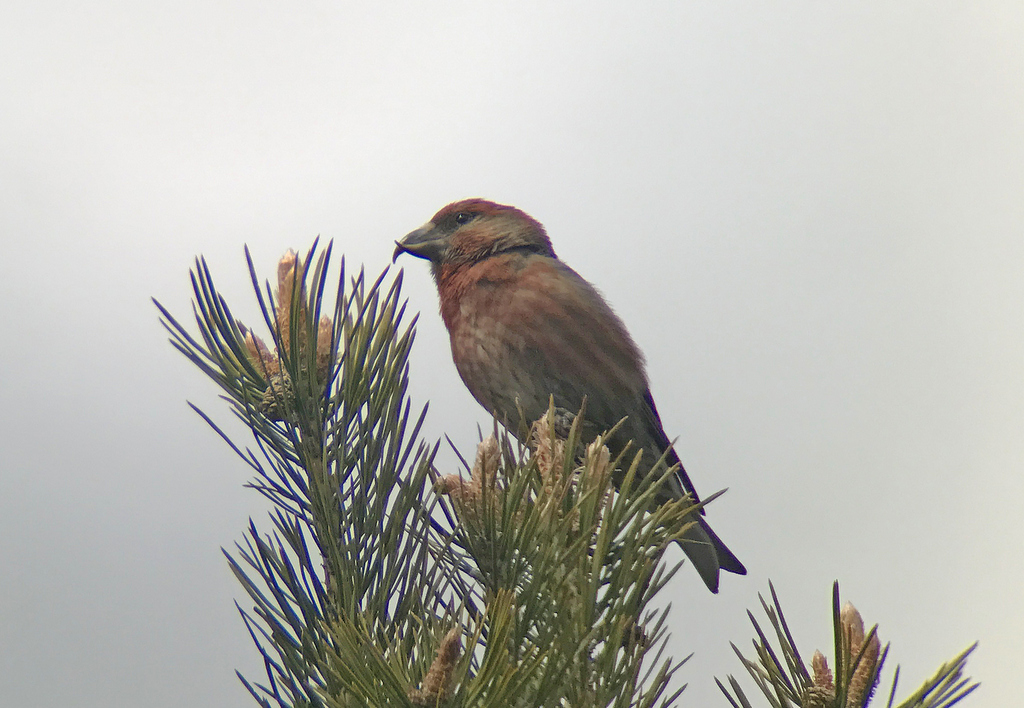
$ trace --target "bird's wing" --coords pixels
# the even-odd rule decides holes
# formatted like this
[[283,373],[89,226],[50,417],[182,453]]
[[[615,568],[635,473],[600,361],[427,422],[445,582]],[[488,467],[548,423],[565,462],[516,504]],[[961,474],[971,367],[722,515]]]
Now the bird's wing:
[[533,257],[520,272],[511,303],[521,324],[521,342],[515,364],[528,372],[545,404],[549,392],[565,402],[558,405],[578,408],[585,395],[587,399],[587,417],[600,426],[612,427],[624,416],[632,414],[647,387],[641,355],[622,323],[595,289],[571,269],[555,259]]
[[[564,406],[576,411],[585,394],[587,398],[586,418],[601,430],[610,428],[628,416],[618,439],[623,446],[628,440],[645,450],[654,460],[668,449],[667,462],[671,466],[680,462],[664,429],[647,382],[642,355],[623,324],[596,289],[569,267],[550,259],[533,259],[535,263],[520,272],[520,292],[540,294],[532,305],[524,356],[534,360],[546,404],[548,391],[563,394]],[[689,494],[696,503],[699,499],[685,470],[680,463],[677,479],[670,481],[674,497]]]
[[[676,477],[680,488],[676,490],[680,497],[688,493],[694,503],[699,503],[700,500],[691,481],[665,432],[651,394],[648,388],[644,396],[647,407],[647,415],[642,417],[646,432],[651,436],[659,450],[669,450],[666,460],[668,465],[679,465]],[[702,507],[701,514],[705,513]]]

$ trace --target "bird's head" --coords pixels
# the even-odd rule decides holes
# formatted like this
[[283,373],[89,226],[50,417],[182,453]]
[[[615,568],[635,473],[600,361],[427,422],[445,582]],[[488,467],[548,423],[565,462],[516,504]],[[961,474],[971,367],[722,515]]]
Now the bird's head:
[[431,220],[396,243],[393,260],[403,253],[430,260],[436,276],[441,268],[470,265],[496,255],[515,251],[540,254],[555,257],[550,241],[542,225],[530,216],[515,207],[497,204],[483,199],[467,199],[449,204],[436,213]]

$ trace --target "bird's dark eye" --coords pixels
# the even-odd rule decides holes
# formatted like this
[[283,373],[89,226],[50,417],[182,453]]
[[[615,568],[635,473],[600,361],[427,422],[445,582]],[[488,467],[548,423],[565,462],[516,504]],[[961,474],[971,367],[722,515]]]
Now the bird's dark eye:
[[474,214],[467,212],[458,212],[455,216],[455,220],[458,225],[463,225],[469,222],[474,218]]

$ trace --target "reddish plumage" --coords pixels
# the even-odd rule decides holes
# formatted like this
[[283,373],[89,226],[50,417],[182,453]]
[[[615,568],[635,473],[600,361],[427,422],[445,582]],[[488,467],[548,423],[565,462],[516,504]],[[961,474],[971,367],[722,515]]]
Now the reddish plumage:
[[[614,455],[630,441],[644,450],[647,463],[652,464],[666,452],[669,465],[679,461],[664,431],[648,387],[643,358],[620,319],[589,283],[557,258],[542,224],[516,208],[471,198],[445,206],[425,225],[398,242],[394,257],[404,252],[430,260],[457,370],[474,397],[511,430],[519,432],[519,423],[542,417],[553,395],[557,407],[576,413],[586,398],[586,430],[591,437],[628,417],[610,443]],[[717,593],[719,569],[744,575],[745,568],[714,534],[701,517],[681,545],[710,589]],[[682,466],[665,491],[666,500],[689,493],[695,502],[699,500]]]

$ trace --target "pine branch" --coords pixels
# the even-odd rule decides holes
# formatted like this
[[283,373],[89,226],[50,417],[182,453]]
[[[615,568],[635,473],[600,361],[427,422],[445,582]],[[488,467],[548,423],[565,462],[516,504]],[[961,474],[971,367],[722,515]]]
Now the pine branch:
[[[752,614],[748,613],[757,635],[754,645],[756,660],[747,659],[734,644],[733,649],[769,704],[775,708],[867,708],[874,694],[889,648],[888,644],[882,647],[877,635],[877,624],[866,633],[860,614],[849,601],[841,607],[837,581],[833,587],[834,675],[825,656],[817,651],[813,654],[810,671],[805,665],[786,622],[774,587],[770,585],[772,605],[761,598],[762,607],[774,631],[778,648],[777,652]],[[967,657],[975,649],[976,643],[944,665],[913,694],[899,704],[897,708],[950,708],[979,686],[964,675]],[[738,681],[729,675],[729,687],[715,679],[733,708],[752,708]],[[893,708],[899,670],[897,666],[886,706]]]
[[[276,287],[261,283],[247,251],[250,276],[270,336],[269,345],[233,317],[203,258],[192,272],[196,337],[157,302],[172,344],[222,389],[233,412],[252,432],[252,447],[237,444],[205,413],[196,409],[256,474],[251,486],[274,504],[269,533],[251,523],[243,541],[225,555],[250,600],[241,617],[265,662],[265,681],[239,678],[262,706],[668,706],[683,689],[669,689],[680,662],[666,656],[667,610],[654,612],[649,603],[677,569],[662,564],[664,547],[683,533],[696,508],[681,500],[648,513],[666,476],[642,474],[640,456],[611,460],[600,439],[585,448],[575,422],[564,441],[555,434],[554,411],[537,424],[527,448],[499,435],[483,442],[469,479],[440,475],[432,464],[437,449],[419,438],[426,408],[414,415],[406,394],[415,319],[406,322],[400,275],[383,274],[371,283],[361,272],[346,282],[343,262],[337,288],[328,287],[331,249],[313,246],[303,259],[290,252],[279,264]],[[611,479],[613,468],[626,470],[622,494],[614,493]]]

